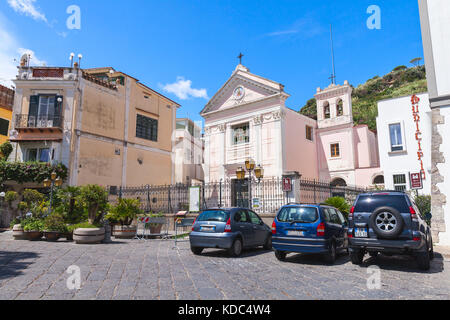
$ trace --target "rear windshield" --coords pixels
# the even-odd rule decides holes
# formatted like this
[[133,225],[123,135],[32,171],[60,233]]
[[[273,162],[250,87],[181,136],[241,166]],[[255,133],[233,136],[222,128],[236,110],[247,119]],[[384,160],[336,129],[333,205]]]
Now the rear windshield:
[[291,222],[308,223],[312,223],[317,221],[319,217],[316,208],[310,207],[284,207],[280,212],[278,216],[278,222]]
[[401,195],[370,195],[372,196],[366,195],[368,196],[360,196],[356,203],[355,208],[355,212],[371,212],[375,211],[378,207],[391,207],[397,210],[401,213],[406,213],[410,212],[408,203],[405,196]]
[[197,220],[198,221],[212,221],[223,222],[227,222],[229,218],[229,213],[225,211],[221,210],[212,210],[208,211],[205,211],[201,213]]

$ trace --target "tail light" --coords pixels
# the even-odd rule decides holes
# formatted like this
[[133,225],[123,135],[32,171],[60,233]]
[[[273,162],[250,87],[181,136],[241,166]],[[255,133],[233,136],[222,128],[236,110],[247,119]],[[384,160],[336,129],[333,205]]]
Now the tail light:
[[231,218],[229,218],[225,226],[225,233],[227,233],[231,232]]
[[418,242],[422,240],[421,239],[420,237],[414,237],[413,240],[414,241]]
[[317,235],[318,237],[322,237],[325,236],[325,225],[324,223],[320,223],[317,228]]
[[194,231],[194,228],[196,221],[197,218],[195,218],[192,226],[192,231]]
[[276,225],[275,220],[272,225],[272,234],[275,235],[276,233]]
[[409,209],[410,211],[412,221],[413,220],[418,220],[417,214],[415,210],[411,205]]
[[353,219],[353,215],[355,210],[355,208],[353,205],[352,208],[350,210],[349,215],[349,219]]

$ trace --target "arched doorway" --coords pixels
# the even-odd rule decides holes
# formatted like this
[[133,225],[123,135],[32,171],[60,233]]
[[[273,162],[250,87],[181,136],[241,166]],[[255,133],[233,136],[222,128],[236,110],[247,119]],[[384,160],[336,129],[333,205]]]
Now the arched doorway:
[[331,183],[331,186],[336,187],[346,187],[347,185],[346,181],[344,179],[340,178],[338,178],[334,179]]
[[376,176],[373,180],[373,184],[376,185],[383,185],[385,184],[385,180],[383,175],[380,175]]

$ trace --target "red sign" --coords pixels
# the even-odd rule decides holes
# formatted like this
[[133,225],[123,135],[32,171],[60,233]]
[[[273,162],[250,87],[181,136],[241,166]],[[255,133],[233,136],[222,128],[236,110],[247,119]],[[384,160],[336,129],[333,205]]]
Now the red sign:
[[64,74],[64,70],[62,69],[46,69],[42,68],[44,69],[33,69],[33,77],[36,78],[63,78]]
[[292,190],[292,180],[289,178],[283,178],[283,192],[291,192]]
[[415,190],[419,189],[423,189],[422,173],[411,173],[410,175],[411,189]]
[[426,180],[426,174],[423,163],[424,151],[423,153],[421,142],[422,144],[422,135],[419,124],[420,124],[419,104],[420,100],[415,94],[411,98],[412,107],[412,111],[414,122],[416,123],[416,127],[415,138],[418,144],[418,149],[417,154],[420,165],[421,171],[420,169],[421,180]]

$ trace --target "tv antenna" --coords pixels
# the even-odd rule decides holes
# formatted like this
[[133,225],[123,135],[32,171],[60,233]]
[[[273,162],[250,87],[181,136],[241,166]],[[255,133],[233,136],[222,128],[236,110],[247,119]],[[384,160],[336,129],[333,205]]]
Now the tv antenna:
[[334,52],[333,37],[332,26],[330,23],[330,36],[331,48],[332,66],[332,73],[330,78],[328,79],[331,79],[332,84],[335,84],[336,82],[335,62],[334,59]]

